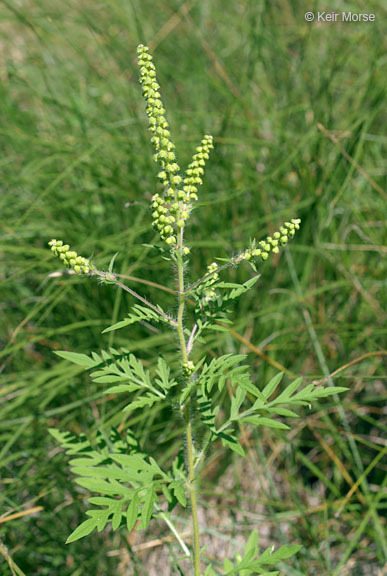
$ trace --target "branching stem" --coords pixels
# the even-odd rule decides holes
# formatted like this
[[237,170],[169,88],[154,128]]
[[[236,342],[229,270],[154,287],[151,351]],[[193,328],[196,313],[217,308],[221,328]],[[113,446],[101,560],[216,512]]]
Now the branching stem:
[[218,273],[231,266],[234,266],[240,263],[242,259],[242,255],[241,254],[228,262],[207,273],[198,280],[192,284],[183,292],[185,295],[188,294],[203,282],[207,280],[213,276],[213,275]]
[[178,326],[178,323],[170,316],[161,310],[156,306],[140,295],[135,291],[119,281],[117,279],[114,274],[107,278],[107,273],[94,269],[92,273],[102,278],[106,278],[108,282],[111,282],[130,294],[137,299],[153,310],[158,314],[163,317],[172,325],[176,327]]

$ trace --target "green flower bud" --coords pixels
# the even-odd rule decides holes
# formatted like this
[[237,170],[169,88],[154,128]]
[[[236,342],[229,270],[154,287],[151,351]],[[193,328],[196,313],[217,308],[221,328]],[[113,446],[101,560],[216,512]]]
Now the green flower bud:
[[182,368],[183,373],[185,376],[189,376],[194,372],[195,366],[194,368],[194,364],[192,361],[188,361],[183,363]]

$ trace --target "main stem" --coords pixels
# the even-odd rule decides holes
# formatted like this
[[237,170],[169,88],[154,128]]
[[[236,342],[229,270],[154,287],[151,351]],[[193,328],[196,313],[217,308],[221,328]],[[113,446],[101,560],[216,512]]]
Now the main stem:
[[[186,431],[187,450],[188,472],[188,486],[189,490],[192,514],[193,532],[194,568],[194,572],[195,576],[200,576],[200,554],[199,531],[196,494],[195,479],[193,448],[192,427],[191,416],[191,401],[188,399],[184,408],[184,412]],[[184,296],[184,280],[182,256],[181,251],[177,258],[178,276],[178,309],[177,328],[183,364],[188,361],[188,356],[186,344],[184,336],[183,320],[185,303]]]

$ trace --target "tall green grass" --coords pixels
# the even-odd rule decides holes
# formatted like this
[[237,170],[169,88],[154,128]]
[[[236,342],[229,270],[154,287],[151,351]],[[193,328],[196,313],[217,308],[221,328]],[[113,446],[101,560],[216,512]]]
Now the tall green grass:
[[[203,263],[243,247],[248,237],[264,235],[293,213],[302,216],[303,227],[289,254],[263,268],[257,291],[249,293],[237,309],[236,331],[214,335],[209,354],[240,350],[250,353],[258,385],[277,371],[277,364],[309,381],[330,376],[351,391],[304,417],[295,436],[269,432],[244,438],[249,455],[242,470],[215,450],[203,480],[206,496],[201,505],[208,510],[208,539],[216,556],[219,536],[213,510],[228,538],[220,544],[237,550],[238,535],[258,526],[264,543],[298,541],[305,546],[288,575],[326,574],[330,576],[378,574],[386,561],[385,500],[386,461],[384,444],[383,323],[385,184],[383,119],[385,50],[383,43],[385,14],[382,1],[347,3],[341,9],[375,12],[376,23],[319,25],[305,23],[304,12],[324,5],[320,2],[228,2],[109,0],[105,2],[0,0],[0,171],[0,326],[0,574],[72,575],[147,574],[147,558],[120,535],[92,539],[66,547],[63,542],[84,512],[83,493],[68,482],[66,460],[47,436],[47,426],[59,426],[76,431],[114,425],[118,405],[106,404],[101,389],[52,353],[57,349],[95,350],[123,344],[152,364],[160,346],[168,350],[168,336],[146,326],[102,336],[102,330],[125,315],[133,302],[119,291],[58,272],[46,246],[50,237],[63,237],[80,252],[105,266],[116,251],[118,272],[172,287],[168,266],[149,245],[155,242],[148,206],[156,182],[134,57],[138,42],[151,44],[174,137],[186,163],[203,132],[215,135],[215,149],[191,227],[193,276]],[[136,413],[130,420],[144,444],[162,443],[167,460],[181,431],[170,425],[163,412]],[[165,290],[128,280],[145,295],[156,295],[165,310],[174,302]],[[248,271],[230,271],[231,279],[246,280]],[[178,574],[178,560],[172,562],[172,574]]]

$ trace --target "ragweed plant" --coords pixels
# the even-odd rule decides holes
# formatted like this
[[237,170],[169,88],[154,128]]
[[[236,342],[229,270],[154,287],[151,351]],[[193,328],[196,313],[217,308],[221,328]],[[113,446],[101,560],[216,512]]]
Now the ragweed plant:
[[[108,271],[99,270],[93,262],[71,250],[69,245],[57,240],[49,241],[53,254],[75,273],[97,278],[126,291],[142,303],[134,305],[127,318],[107,328],[105,332],[122,329],[136,322],[163,323],[166,330],[176,331],[178,345],[176,352],[179,369],[171,368],[160,355],[154,370],[149,370],[128,349],[110,350],[89,355],[62,351],[58,355],[91,371],[92,381],[106,385],[106,395],[123,395],[126,403],[124,413],[148,408],[160,402],[170,403],[177,418],[183,421],[185,430],[184,444],[168,467],[160,464],[143,449],[132,430],[127,429],[124,436],[116,431],[99,433],[94,441],[54,429],[52,434],[72,458],[70,463],[78,484],[90,491],[88,517],[68,538],[69,543],[110,525],[113,531],[125,526],[129,531],[146,528],[153,517],[163,520],[171,530],[186,557],[190,558],[195,576],[270,574],[274,576],[279,571],[270,571],[273,566],[296,553],[301,547],[294,545],[260,551],[256,532],[252,533],[242,554],[224,561],[222,569],[209,564],[201,549],[197,505],[200,471],[211,445],[216,442],[244,457],[244,449],[238,438],[238,425],[245,425],[284,429],[289,428],[280,418],[297,416],[294,407],[309,405],[312,401],[346,390],[338,387],[323,388],[310,384],[304,387],[300,378],[278,392],[282,374],[276,375],[262,390],[253,383],[244,355],[230,354],[211,359],[198,355],[208,330],[232,324],[229,318],[232,303],[253,288],[259,277],[256,268],[273,253],[278,253],[295,235],[300,226],[300,219],[296,218],[286,222],[273,234],[260,241],[253,240],[247,248],[232,257],[211,263],[201,278],[186,285],[185,271],[191,250],[186,244],[185,232],[213,145],[213,138],[207,134],[196,149],[192,161],[183,174],[178,163],[152,58],[147,47],[141,45],[137,48],[140,77],[153,144],[155,149],[154,159],[159,167],[160,191],[153,195],[151,203],[152,224],[169,251],[169,258],[176,272],[177,316],[172,316],[122,283],[111,265]],[[176,505],[189,508],[192,519],[192,546],[188,546],[175,527],[173,512]],[[254,272],[253,277],[242,285],[222,281],[221,274],[230,266],[235,267],[247,262]],[[184,324],[187,301],[194,304],[194,319],[190,327]],[[231,393],[229,403],[220,411],[220,401],[226,382]],[[195,436],[203,441],[194,441],[193,426],[196,432]]]

